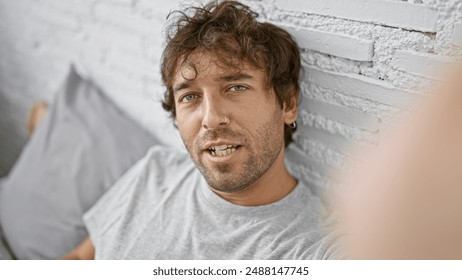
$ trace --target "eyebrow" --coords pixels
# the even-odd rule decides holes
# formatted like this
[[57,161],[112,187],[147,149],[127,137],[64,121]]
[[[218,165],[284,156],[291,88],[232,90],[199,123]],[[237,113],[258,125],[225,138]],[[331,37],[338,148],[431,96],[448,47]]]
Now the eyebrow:
[[[218,81],[223,81],[228,82],[232,81],[245,80],[255,80],[255,79],[252,75],[245,73],[235,73],[237,74],[226,75],[217,77],[215,80]],[[174,95],[178,93],[180,91],[184,89],[186,89],[192,86],[192,82],[188,81],[179,84],[173,88],[173,93]]]
[[174,95],[178,93],[180,91],[187,88],[191,87],[191,83],[189,82],[183,82],[173,88],[173,93]]
[[218,77],[216,80],[221,81],[229,81],[246,80],[252,80],[256,79],[252,76],[246,73],[238,73],[234,74],[223,76]]

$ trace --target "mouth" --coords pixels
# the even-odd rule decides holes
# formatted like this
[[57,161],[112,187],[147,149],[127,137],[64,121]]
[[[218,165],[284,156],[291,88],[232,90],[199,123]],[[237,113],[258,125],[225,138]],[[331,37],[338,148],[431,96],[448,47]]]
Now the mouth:
[[240,148],[242,146],[238,145],[222,145],[218,146],[214,146],[207,149],[208,152],[213,156],[219,157],[223,157],[229,155],[230,155]]

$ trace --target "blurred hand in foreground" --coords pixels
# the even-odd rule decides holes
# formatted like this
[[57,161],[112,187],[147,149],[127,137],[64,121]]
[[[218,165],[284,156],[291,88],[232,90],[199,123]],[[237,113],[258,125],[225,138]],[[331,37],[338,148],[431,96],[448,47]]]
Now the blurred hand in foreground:
[[457,66],[449,72],[447,81],[433,94],[425,99],[421,105],[398,127],[385,133],[377,148],[360,152],[362,160],[341,177],[340,195],[336,196],[338,200],[334,201],[335,209],[339,215],[338,224],[340,232],[344,234],[343,245],[348,258],[359,259],[462,259],[462,66]]

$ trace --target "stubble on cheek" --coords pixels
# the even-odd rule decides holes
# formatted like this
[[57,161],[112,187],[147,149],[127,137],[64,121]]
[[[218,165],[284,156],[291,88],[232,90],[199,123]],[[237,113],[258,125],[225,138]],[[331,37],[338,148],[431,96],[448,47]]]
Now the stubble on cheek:
[[[282,123],[281,117],[275,112],[272,117],[265,123],[258,127],[253,137],[254,141],[247,141],[250,137],[238,132],[232,131],[226,128],[219,131],[215,131],[216,135],[206,134],[197,140],[193,146],[193,150],[188,149],[196,165],[210,186],[214,189],[223,192],[237,192],[246,189],[260,178],[272,166],[283,147],[283,125],[279,128],[275,128],[274,124]],[[203,160],[203,150],[199,147],[208,140],[213,140],[214,136],[223,139],[239,139],[240,143],[245,143],[241,148],[244,154],[239,156],[243,157],[241,161],[230,163],[217,163],[212,166],[208,166]]]

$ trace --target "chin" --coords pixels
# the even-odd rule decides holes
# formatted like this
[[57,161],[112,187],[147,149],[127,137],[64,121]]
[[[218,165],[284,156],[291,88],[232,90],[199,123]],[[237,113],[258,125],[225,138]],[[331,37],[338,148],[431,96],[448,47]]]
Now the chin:
[[248,188],[250,186],[240,186],[236,187],[236,185],[232,183],[224,184],[210,184],[209,182],[209,186],[214,190],[218,192],[227,193],[236,193],[244,190]]

